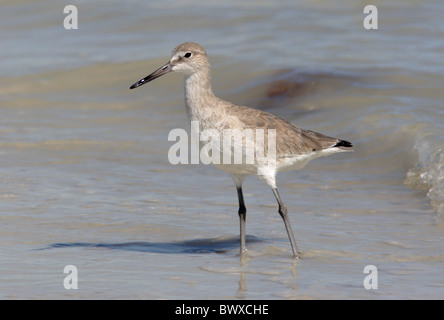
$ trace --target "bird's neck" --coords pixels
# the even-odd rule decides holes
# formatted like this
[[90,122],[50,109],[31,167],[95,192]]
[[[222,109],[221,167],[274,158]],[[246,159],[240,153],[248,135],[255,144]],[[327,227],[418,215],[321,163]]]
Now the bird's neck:
[[211,112],[212,107],[216,104],[213,103],[218,99],[214,96],[211,85],[211,78],[209,72],[204,72],[200,73],[196,73],[186,76],[184,81],[185,83],[185,100],[187,112],[188,117],[190,121],[200,121],[205,119]]

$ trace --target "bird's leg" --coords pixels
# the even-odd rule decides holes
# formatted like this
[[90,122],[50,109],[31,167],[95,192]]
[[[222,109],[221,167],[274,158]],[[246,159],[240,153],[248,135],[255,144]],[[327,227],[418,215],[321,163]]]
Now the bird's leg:
[[286,206],[283,203],[281,199],[278,191],[277,188],[273,188],[273,192],[278,202],[279,207],[278,211],[284,222],[286,229],[290,242],[292,248],[293,254],[297,258],[300,253],[300,252],[297,247],[294,237],[291,225],[289,220]]
[[242,254],[246,252],[246,239],[245,241],[246,235],[246,228],[245,230],[246,222],[246,209],[243,196],[242,187],[240,186],[241,187],[237,187],[237,191],[239,202],[239,210],[238,210],[240,225],[240,242],[241,240],[240,253]]

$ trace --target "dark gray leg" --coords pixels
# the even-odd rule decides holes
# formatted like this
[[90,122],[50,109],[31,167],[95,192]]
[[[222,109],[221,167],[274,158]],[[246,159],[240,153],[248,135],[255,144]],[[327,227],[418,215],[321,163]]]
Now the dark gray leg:
[[273,192],[278,202],[279,208],[278,212],[284,221],[284,222],[290,242],[294,256],[297,257],[300,252],[297,247],[296,244],[290,222],[289,220],[286,206],[283,203],[281,199],[278,191],[276,187],[275,189],[274,187]]
[[246,228],[245,230],[246,222],[246,209],[243,196],[242,187],[237,187],[237,191],[239,202],[239,209],[238,211],[240,223],[240,238],[241,242],[240,251],[241,254],[246,252],[246,239],[245,241],[246,233]]

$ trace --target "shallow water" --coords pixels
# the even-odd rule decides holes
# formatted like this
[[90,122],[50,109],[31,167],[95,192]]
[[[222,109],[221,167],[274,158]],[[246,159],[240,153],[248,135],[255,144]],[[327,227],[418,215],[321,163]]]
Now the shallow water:
[[[57,299],[73,298],[190,299],[444,299],[444,223],[444,130],[442,40],[441,2],[374,2],[380,13],[379,30],[363,29],[363,4],[335,1],[328,5],[314,1],[272,3],[268,1],[201,5],[192,0],[178,3],[171,1],[154,4],[138,1],[72,1],[79,9],[79,30],[63,29],[63,5],[56,1],[5,1],[0,4],[0,36],[4,45],[0,67],[0,297],[8,299],[34,298]],[[294,261],[272,192],[256,178],[248,178],[243,186],[247,212],[248,257],[243,267],[239,257],[237,195],[230,176],[206,165],[170,165],[167,155],[172,142],[167,139],[170,129],[188,127],[184,110],[182,76],[171,74],[134,91],[127,88],[165,62],[174,46],[183,41],[197,41],[205,47],[212,62],[215,94],[225,99],[269,111],[303,127],[352,141],[356,151],[315,160],[302,171],[278,175],[280,193],[289,210],[296,239],[304,253],[302,259]],[[66,291],[63,285],[65,265],[77,266],[79,289]],[[378,267],[378,290],[366,290],[363,286],[365,265]]]

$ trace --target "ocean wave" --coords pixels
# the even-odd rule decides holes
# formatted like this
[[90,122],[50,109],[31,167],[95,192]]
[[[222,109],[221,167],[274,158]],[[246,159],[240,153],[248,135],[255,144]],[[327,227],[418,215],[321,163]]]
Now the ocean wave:
[[433,210],[438,214],[437,223],[444,224],[444,144],[439,140],[440,136],[437,134],[430,135],[424,134],[419,140],[415,146],[419,159],[415,168],[410,169],[407,173],[405,181],[406,186],[427,192],[427,196],[430,200]]

